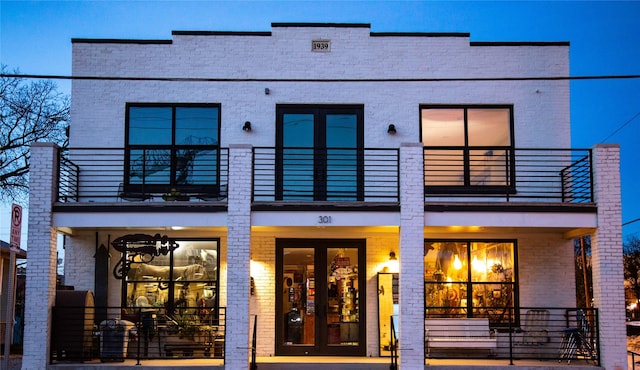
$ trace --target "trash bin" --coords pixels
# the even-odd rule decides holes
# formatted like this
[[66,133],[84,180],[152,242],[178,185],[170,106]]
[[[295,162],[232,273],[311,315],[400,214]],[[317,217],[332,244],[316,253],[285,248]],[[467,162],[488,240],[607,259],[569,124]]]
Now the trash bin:
[[117,318],[105,320],[100,323],[100,356],[101,362],[116,361],[123,362],[126,357],[128,347],[129,335],[130,330],[135,327],[135,323]]

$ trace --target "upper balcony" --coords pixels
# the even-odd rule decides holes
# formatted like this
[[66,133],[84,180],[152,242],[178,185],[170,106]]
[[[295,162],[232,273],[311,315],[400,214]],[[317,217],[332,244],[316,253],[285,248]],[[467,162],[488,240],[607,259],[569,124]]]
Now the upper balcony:
[[[158,150],[134,153],[123,148],[76,148],[60,150],[58,198],[59,205],[86,203],[115,206],[136,205],[144,207],[181,204],[195,207],[202,205],[226,207],[230,163],[229,148],[204,148],[194,157],[183,157],[178,149],[173,152]],[[461,203],[520,204],[525,203],[535,206],[554,204],[561,206],[593,203],[592,168],[591,150],[585,149],[521,149],[487,148],[472,150],[439,147],[435,149],[424,147],[424,158],[425,204]],[[252,202],[256,206],[315,204],[326,205],[338,204],[364,208],[376,205],[399,206],[400,185],[404,171],[416,171],[421,169],[401,168],[400,150],[396,148],[295,148],[253,147]]]

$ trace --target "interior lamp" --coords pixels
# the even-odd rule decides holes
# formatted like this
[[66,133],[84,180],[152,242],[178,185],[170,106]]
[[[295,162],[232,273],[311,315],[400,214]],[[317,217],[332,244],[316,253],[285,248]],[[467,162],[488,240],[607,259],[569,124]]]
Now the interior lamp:
[[454,257],[453,266],[455,270],[460,270],[462,267],[462,262],[460,260],[458,255],[456,254]]
[[389,255],[388,270],[388,272],[393,273],[399,273],[399,262],[396,256],[395,252],[391,251]]

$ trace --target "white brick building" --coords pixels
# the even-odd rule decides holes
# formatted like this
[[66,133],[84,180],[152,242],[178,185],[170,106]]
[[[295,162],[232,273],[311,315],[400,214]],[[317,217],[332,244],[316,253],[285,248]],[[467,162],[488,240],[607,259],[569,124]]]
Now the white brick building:
[[[153,335],[142,358],[185,356],[211,358],[211,367],[224,357],[225,369],[249,369],[255,317],[257,357],[293,358],[317,355],[386,358],[391,355],[390,316],[394,314],[399,343],[399,368],[412,370],[440,357],[549,359],[600,364],[607,369],[626,369],[618,146],[570,149],[569,81],[547,77],[569,76],[569,43],[470,43],[469,34],[372,33],[366,24],[275,24],[268,32],[173,32],[171,40],[73,39],[72,120],[69,149],[58,159],[58,149],[44,143],[33,147],[29,221],[29,261],[26,323],[23,368],[35,370],[72,353],[56,339],[50,307],[55,306],[55,234],[66,234],[65,282],[77,291],[91,291],[95,297],[95,324],[117,316],[141,322],[139,296],[145,296],[155,311]],[[593,310],[577,308],[573,238],[592,236]],[[462,346],[447,336],[435,338],[435,322],[447,323],[452,336],[456,325],[479,323],[481,328]],[[544,339],[527,334],[532,312],[544,314],[536,323]],[[106,357],[90,344],[76,357]],[[390,263],[391,252],[399,261],[399,275]],[[187,337],[186,317],[197,330]],[[127,358],[140,356],[129,348]]]

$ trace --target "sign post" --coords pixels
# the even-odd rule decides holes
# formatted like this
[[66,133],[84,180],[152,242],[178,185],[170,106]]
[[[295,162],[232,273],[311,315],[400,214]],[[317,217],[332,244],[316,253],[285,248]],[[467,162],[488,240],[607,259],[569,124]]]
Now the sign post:
[[15,278],[16,254],[20,249],[21,230],[22,218],[22,207],[13,203],[11,212],[11,216],[10,255],[8,283],[7,285],[8,289],[5,323],[4,356],[3,366],[4,370],[9,368],[10,350],[10,345],[12,341],[14,319],[15,285]]

